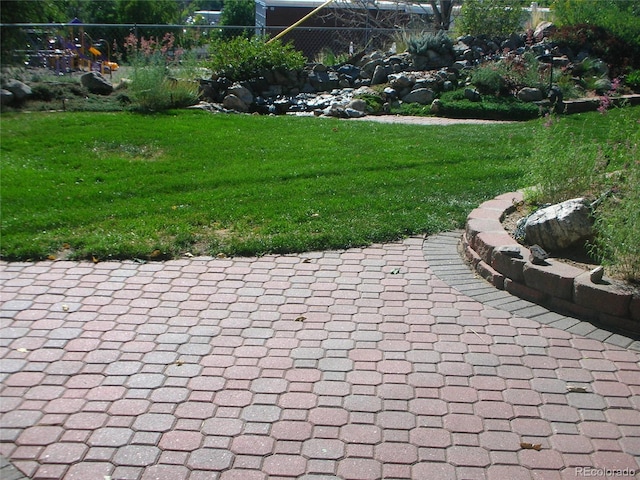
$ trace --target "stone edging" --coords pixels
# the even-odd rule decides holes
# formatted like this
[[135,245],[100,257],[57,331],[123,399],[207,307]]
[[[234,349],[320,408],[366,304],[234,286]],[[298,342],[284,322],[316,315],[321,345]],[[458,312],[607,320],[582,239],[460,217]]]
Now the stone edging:
[[[543,266],[529,262],[530,251],[518,243],[502,226],[501,220],[515,209],[514,205],[524,199],[521,191],[504,194],[484,203],[470,213],[467,219],[462,241],[465,257],[478,274],[497,288],[557,312],[579,318],[636,336],[640,335],[640,295],[635,295],[615,287],[604,278],[602,283],[592,283],[589,271],[550,259]],[[521,257],[516,259],[499,250],[503,245],[520,249]]]

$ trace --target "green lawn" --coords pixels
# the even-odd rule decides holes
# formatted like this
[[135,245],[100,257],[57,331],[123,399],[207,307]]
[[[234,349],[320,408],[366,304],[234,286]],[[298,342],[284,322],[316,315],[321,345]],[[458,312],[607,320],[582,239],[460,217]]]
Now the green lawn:
[[[337,119],[220,115],[191,111],[149,116],[126,113],[40,113],[2,114],[1,123],[2,184],[1,255],[6,260],[42,259],[48,256],[107,260],[113,258],[168,258],[185,254],[255,255],[348,247],[397,239],[410,234],[432,233],[461,227],[469,211],[492,196],[526,186],[524,164],[532,153],[533,138],[545,134],[542,120],[510,124],[434,126],[400,125],[342,121]],[[608,115],[590,114],[572,116],[567,122],[574,131],[596,136],[615,122],[615,111]]]

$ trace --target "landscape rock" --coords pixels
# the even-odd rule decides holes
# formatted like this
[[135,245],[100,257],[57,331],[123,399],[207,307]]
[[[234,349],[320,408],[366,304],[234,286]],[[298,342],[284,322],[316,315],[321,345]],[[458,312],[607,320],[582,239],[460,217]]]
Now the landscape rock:
[[539,42],[545,38],[549,36],[554,32],[555,32],[556,28],[554,24],[550,22],[542,22],[537,25],[534,31],[534,38]]
[[480,102],[482,99],[480,93],[476,90],[471,88],[467,88],[464,90],[464,94],[465,98],[473,102]]
[[113,86],[103,75],[98,72],[88,72],[80,77],[81,84],[90,92],[94,94],[103,95],[110,95],[114,90]]
[[576,198],[538,210],[527,218],[524,228],[525,234],[525,242],[530,245],[536,244],[548,251],[556,251],[568,248],[583,242],[592,237],[593,233],[593,222],[590,204],[585,198]]
[[374,72],[371,79],[371,85],[374,85],[386,83],[388,80],[388,78],[385,67],[382,65],[377,65],[375,68]]
[[0,104],[3,105],[8,105],[12,102],[14,97],[13,93],[8,90],[4,89],[0,89]]
[[10,79],[2,85],[2,89],[10,92],[13,96],[11,101],[17,102],[21,102],[31,95],[32,91],[30,87],[24,83],[18,80],[14,79]]
[[543,91],[537,88],[525,87],[518,91],[517,96],[518,99],[524,102],[534,102],[543,100],[544,96]]
[[408,103],[416,103],[424,105],[430,104],[433,102],[435,95],[433,91],[429,89],[425,88],[420,88],[410,92],[402,98],[402,101]]
[[245,113],[249,111],[249,105],[242,101],[238,96],[231,94],[224,96],[223,103],[224,109],[234,110]]
[[254,97],[250,90],[242,85],[238,83],[231,86],[226,92],[230,95],[235,95],[241,101],[248,106],[254,102]]

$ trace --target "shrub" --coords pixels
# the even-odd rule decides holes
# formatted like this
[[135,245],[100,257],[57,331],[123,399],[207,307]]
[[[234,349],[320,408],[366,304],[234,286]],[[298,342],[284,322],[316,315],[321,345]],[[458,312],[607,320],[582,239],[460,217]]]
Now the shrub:
[[629,87],[635,90],[640,90],[640,70],[634,70],[630,72],[625,76],[625,84]]
[[[552,6],[556,23],[562,27],[580,25],[588,25],[600,27],[608,31],[613,35],[634,48],[637,62],[640,51],[640,2],[634,1],[600,0],[596,1],[590,0],[555,0]],[[629,54],[628,50],[625,54]]]
[[427,56],[427,52],[430,50],[442,55],[449,55],[453,57],[454,53],[452,40],[444,31],[440,31],[435,34],[431,33],[426,33],[420,36],[414,36],[410,37],[406,40],[408,52],[413,55],[423,56]]
[[461,11],[461,15],[456,21],[457,30],[460,34],[471,35],[485,35],[491,37],[506,37],[519,31],[523,22],[525,15],[521,7],[516,4],[511,0],[465,0],[462,5]]
[[505,79],[498,70],[494,63],[493,65],[482,66],[476,69],[471,76],[471,82],[481,94],[496,95],[501,93],[505,93],[507,83]]
[[540,114],[539,108],[534,104],[522,102],[514,97],[499,97],[491,96],[483,97],[481,102],[473,102],[465,98],[464,90],[457,90],[455,91],[443,93],[440,99],[440,107],[444,115],[449,117],[487,119],[506,120],[526,120],[537,118]]
[[210,46],[210,56],[207,65],[213,72],[226,77],[232,81],[243,81],[253,79],[262,75],[265,70],[281,69],[286,70],[297,70],[302,69],[306,62],[305,57],[290,44],[283,44],[278,40],[266,43],[264,38],[254,37],[250,39],[242,37],[237,37],[228,41],[218,40],[213,42]]
[[582,50],[589,51],[592,55],[605,61],[611,67],[611,75],[618,76],[631,66],[640,67],[640,46],[631,44],[614,35],[606,28],[599,26],[587,24],[578,24],[558,28],[551,38],[555,42],[559,45],[568,47],[576,53]]

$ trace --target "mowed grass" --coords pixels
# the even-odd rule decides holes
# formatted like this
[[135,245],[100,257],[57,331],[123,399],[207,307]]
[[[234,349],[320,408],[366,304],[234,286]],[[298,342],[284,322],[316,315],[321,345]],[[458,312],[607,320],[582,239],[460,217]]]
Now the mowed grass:
[[[128,113],[45,113],[3,114],[1,121],[2,183],[1,256],[7,260],[34,260],[46,258],[159,259],[185,255],[255,255],[345,248],[392,240],[415,234],[429,234],[462,227],[468,213],[478,204],[499,194],[525,186],[523,164],[531,154],[532,138],[542,130],[541,122],[444,126],[395,125],[337,119],[217,115],[193,111],[181,111],[163,115],[144,116]],[[587,125],[610,122],[612,117],[594,115],[574,119],[578,131]]]

